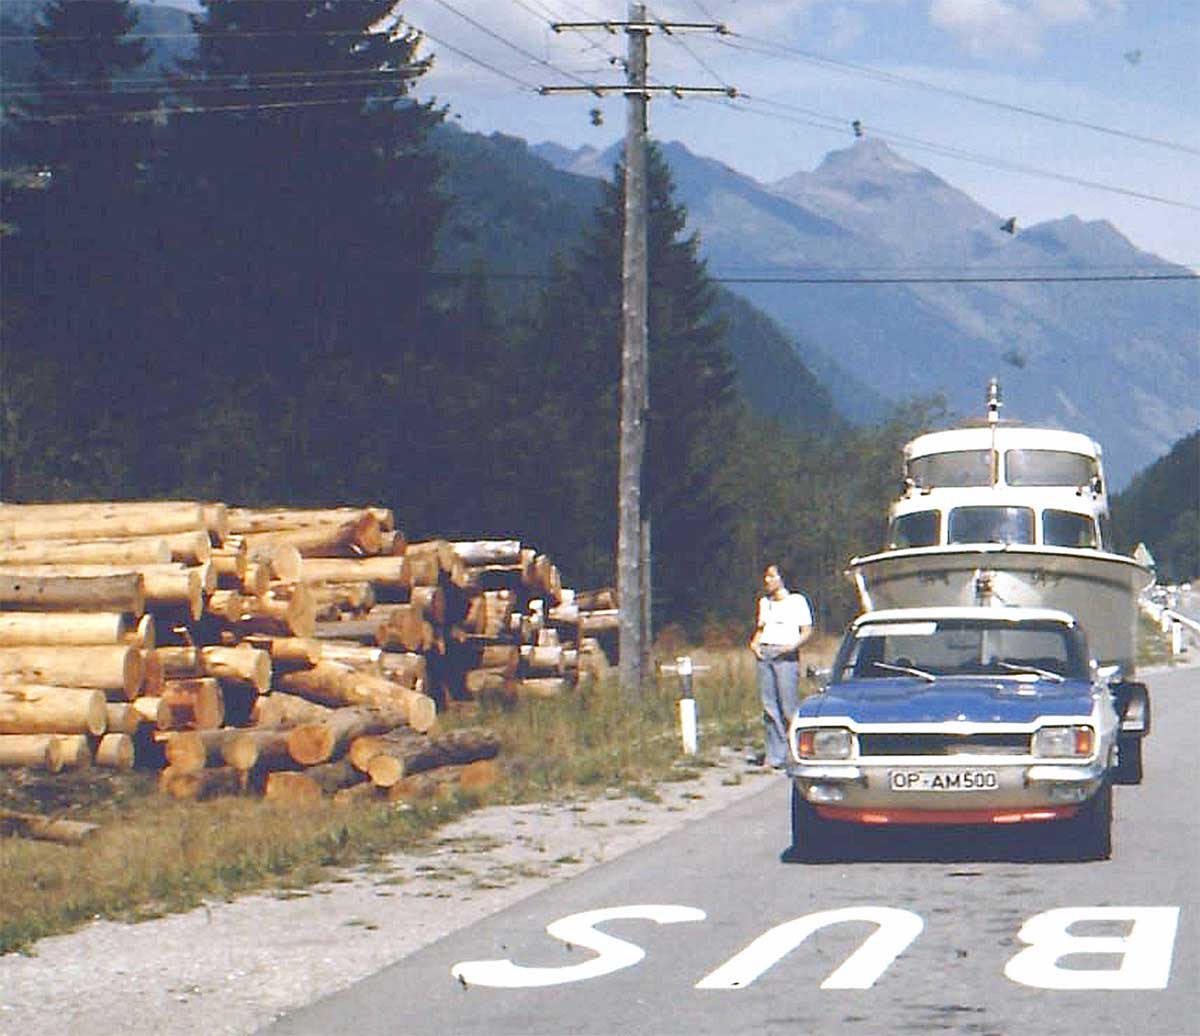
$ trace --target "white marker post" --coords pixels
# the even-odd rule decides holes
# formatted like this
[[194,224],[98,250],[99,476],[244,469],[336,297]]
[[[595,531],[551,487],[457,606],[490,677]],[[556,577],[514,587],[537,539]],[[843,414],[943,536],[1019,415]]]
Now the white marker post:
[[662,665],[661,670],[676,673],[680,679],[680,696],[678,704],[679,708],[681,736],[684,754],[695,755],[698,751],[698,718],[697,707],[693,691],[693,676],[695,672],[706,670],[705,666],[695,666],[689,656],[677,657],[674,665]]

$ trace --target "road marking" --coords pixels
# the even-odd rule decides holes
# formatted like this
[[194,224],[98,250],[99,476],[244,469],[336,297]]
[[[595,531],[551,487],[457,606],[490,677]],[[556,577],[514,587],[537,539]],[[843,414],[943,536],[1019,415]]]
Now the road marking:
[[[1032,987],[1059,990],[1134,990],[1165,989],[1168,984],[1179,913],[1179,907],[1080,907],[1055,909],[1037,915],[1024,923],[1017,936],[1028,945],[1006,964],[1004,973],[1012,981]],[[1132,921],[1129,933],[1123,936],[1098,936],[1072,935],[1068,930],[1072,925],[1089,921]],[[1066,968],[1059,965],[1061,959],[1080,954],[1109,955],[1121,958],[1118,968]]]
[[869,989],[895,960],[923,931],[924,920],[908,910],[873,906],[860,906],[813,913],[778,925],[760,936],[727,962],[697,983],[697,989],[734,989],[746,987],[815,932],[831,925],[855,922],[871,922],[879,927],[820,985],[822,989]]
[[469,961],[456,964],[450,969],[453,976],[466,984],[505,988],[525,988],[557,985],[591,979],[633,966],[644,958],[646,952],[636,945],[598,931],[593,926],[607,921],[629,919],[645,919],[661,924],[669,924],[705,920],[705,911],[690,907],[669,905],[632,905],[584,912],[567,916],[548,925],[546,932],[569,945],[593,950],[598,956],[576,965],[556,967],[527,967],[515,964],[509,959]]

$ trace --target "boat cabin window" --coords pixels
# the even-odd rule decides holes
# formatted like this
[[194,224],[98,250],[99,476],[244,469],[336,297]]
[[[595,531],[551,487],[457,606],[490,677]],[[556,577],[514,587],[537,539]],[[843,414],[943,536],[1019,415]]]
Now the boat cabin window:
[[940,511],[931,510],[896,516],[891,522],[888,534],[888,549],[898,549],[938,545],[940,532]]
[[1027,667],[1054,672],[1066,678],[1084,679],[1087,675],[1087,652],[1079,632],[1054,622],[1001,623],[973,620],[940,619],[929,621],[880,622],[864,624],[844,642],[834,668],[835,679],[905,679],[905,669],[918,670],[933,676],[1005,676]]
[[1034,514],[1031,508],[1010,506],[971,506],[955,508],[950,511],[948,525],[948,543],[1013,543],[1032,544],[1034,540]]
[[911,458],[908,462],[906,474],[918,488],[953,487],[975,487],[991,485],[993,480],[992,452],[987,449],[946,452]]
[[1043,512],[1042,521],[1042,541],[1045,545],[1095,549],[1099,546],[1095,521],[1091,516],[1072,512],[1048,509]]
[[1005,452],[1005,480],[1010,486],[1030,487],[1053,486],[1087,486],[1099,472],[1095,458],[1080,454],[1053,450],[1023,449],[1010,449]]

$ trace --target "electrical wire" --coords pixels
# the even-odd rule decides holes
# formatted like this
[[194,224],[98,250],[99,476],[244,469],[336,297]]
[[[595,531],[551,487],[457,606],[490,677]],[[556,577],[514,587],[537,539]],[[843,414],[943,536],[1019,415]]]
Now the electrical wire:
[[1189,154],[1200,155],[1200,149],[1171,140],[1143,135],[1104,125],[997,100],[913,77],[884,71],[846,61],[830,58],[770,40],[762,40],[731,31],[729,36],[758,45],[751,48],[726,38],[717,41],[731,48],[781,59],[796,59],[832,68],[844,73],[860,75],[891,84],[929,91],[969,102],[1044,120]]

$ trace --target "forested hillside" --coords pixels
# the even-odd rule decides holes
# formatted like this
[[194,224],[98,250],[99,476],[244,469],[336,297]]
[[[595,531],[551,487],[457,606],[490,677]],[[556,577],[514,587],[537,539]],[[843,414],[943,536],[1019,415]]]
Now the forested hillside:
[[1129,552],[1142,540],[1156,559],[1158,582],[1177,583],[1196,579],[1200,574],[1200,431],[1177,442],[1170,453],[1139,474],[1127,488],[1113,499],[1112,508],[1119,549]]
[[[44,9],[38,32],[38,87],[7,101],[4,134],[0,494],[5,500],[202,497],[250,505],[319,505],[370,501],[391,507],[410,536],[515,536],[553,553],[571,585],[613,582],[621,180],[580,201],[563,184],[520,195],[542,211],[537,219],[512,209],[503,150],[464,136],[440,149],[442,110],[419,100],[423,62],[416,33],[400,25],[389,35],[364,33],[391,9],[388,0],[209,1],[196,17],[197,43],[166,84],[139,76],[136,90],[114,85],[147,62],[130,5],[119,0],[56,0]],[[843,561],[877,542],[902,440],[929,416],[920,407],[879,430],[845,432],[816,384],[769,322],[710,283],[662,160],[652,155],[650,440],[645,496],[652,520],[656,625],[677,622],[694,631],[732,623],[742,637],[765,560],[779,559],[814,598],[826,622],[842,621],[854,607]],[[519,294],[488,268],[511,272],[518,257],[530,274]],[[743,374],[755,366],[780,373],[755,394]]]

